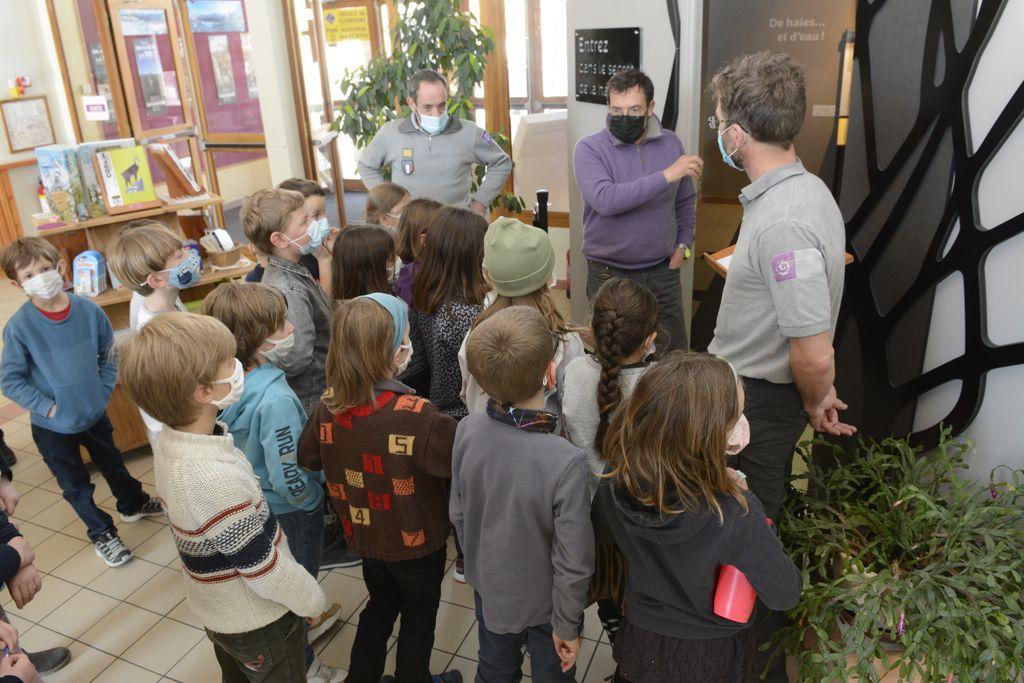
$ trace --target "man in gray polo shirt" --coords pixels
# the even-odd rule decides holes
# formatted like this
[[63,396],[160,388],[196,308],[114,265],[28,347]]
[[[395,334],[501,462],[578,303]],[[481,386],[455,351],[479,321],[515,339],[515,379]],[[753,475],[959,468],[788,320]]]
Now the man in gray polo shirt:
[[[512,161],[494,141],[489,133],[470,121],[450,117],[447,110],[448,83],[440,74],[426,69],[416,73],[409,82],[407,103],[412,110],[409,117],[391,121],[384,125],[362,153],[358,163],[359,175],[369,189],[385,181],[380,169],[386,166],[391,167],[391,181],[401,185],[414,197],[427,197],[445,204],[459,205],[485,214],[490,204],[499,194],[512,169]],[[486,175],[475,195],[471,197],[471,184],[474,164],[486,166]]]
[[[746,173],[751,181],[739,195],[744,212],[735,251],[730,263],[710,352],[730,361],[744,381],[746,396],[745,414],[750,424],[750,444],[739,454],[736,467],[747,475],[748,488],[760,499],[769,518],[778,519],[791,469],[794,447],[808,421],[816,431],[839,435],[851,435],[856,429],[839,421],[838,412],[847,406],[835,395],[833,338],[843,291],[845,228],[840,211],[823,181],[805,170],[792,144],[806,115],[803,67],[788,55],[763,52],[739,57],[715,75],[711,84],[715,112],[708,124],[717,131],[723,163]],[[758,626],[758,643],[764,643],[779,623],[761,610]],[[786,681],[784,657],[780,658],[767,680]]]

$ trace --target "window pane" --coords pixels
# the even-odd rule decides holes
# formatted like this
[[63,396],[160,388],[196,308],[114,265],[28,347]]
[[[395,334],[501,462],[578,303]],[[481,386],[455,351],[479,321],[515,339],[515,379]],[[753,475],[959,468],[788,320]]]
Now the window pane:
[[[262,133],[263,129],[254,70],[251,61],[251,46],[242,2],[194,2],[186,4],[196,57],[208,133]],[[220,14],[211,13],[216,9]]]
[[[505,0],[506,40],[506,50],[508,66],[509,97],[528,97],[527,73],[528,65],[528,56],[527,51],[528,39],[526,27],[526,0]],[[554,0],[558,2],[565,0]]]
[[129,65],[128,71],[131,75],[135,92],[136,106],[143,131],[136,131],[136,138],[148,131],[184,124],[185,120],[173,55],[173,50],[168,29],[168,20],[164,11],[159,9],[118,9]]
[[567,97],[567,58],[566,13],[565,0],[544,0],[540,3],[541,13],[543,92],[545,97]]
[[[336,102],[341,99],[340,81],[346,71],[352,71],[370,61],[373,56],[372,44],[369,39],[352,38],[330,42],[332,38],[326,26],[327,22],[345,25],[361,20],[369,21],[366,5],[351,7],[324,7],[323,18],[325,26],[326,60],[332,100]],[[337,139],[339,159],[343,179],[358,179],[355,146],[347,135],[340,135]],[[329,120],[333,118],[333,112],[329,112]],[[365,34],[369,36],[369,26]]]

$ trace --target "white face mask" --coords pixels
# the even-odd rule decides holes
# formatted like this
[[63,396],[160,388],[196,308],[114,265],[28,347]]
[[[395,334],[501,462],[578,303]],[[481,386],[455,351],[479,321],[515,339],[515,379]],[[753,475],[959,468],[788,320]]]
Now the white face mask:
[[400,345],[396,355],[402,351],[408,349],[409,352],[406,356],[405,360],[397,364],[395,373],[396,377],[401,375],[405,372],[409,365],[413,356],[412,343]]
[[748,445],[750,440],[750,429],[746,416],[742,413],[727,438],[726,455],[736,455]]
[[212,384],[230,384],[230,389],[228,393],[224,398],[212,400],[210,403],[222,410],[238,402],[241,397],[244,390],[244,369],[240,361],[236,357],[234,370],[231,376],[227,378],[215,380]]
[[26,280],[22,285],[23,291],[31,297],[35,297],[48,300],[57,296],[63,289],[63,278],[57,269],[51,269],[38,274]]
[[264,341],[272,345],[271,349],[261,352],[268,360],[275,364],[291,350],[294,344],[294,330],[284,337],[279,339],[273,339],[269,338]]

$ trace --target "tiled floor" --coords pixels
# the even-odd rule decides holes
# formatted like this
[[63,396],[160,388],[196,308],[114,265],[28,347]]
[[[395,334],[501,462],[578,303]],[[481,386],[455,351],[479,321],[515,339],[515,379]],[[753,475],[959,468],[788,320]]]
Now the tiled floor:
[[[146,519],[134,524],[119,524],[120,535],[136,555],[134,560],[119,568],[106,568],[88,542],[84,527],[60,495],[60,490],[33,443],[27,414],[0,396],[0,422],[7,444],[18,453],[14,482],[22,496],[13,518],[37,552],[36,564],[43,577],[42,589],[24,609],[16,609],[7,591],[0,592],[0,600],[19,632],[23,646],[30,651],[61,645],[70,647],[73,659],[66,668],[45,678],[48,683],[185,681],[203,683],[220,679],[210,643],[185,602],[178,559],[170,531],[163,519]],[[451,580],[452,549],[444,583],[431,668],[437,672],[456,666],[470,682],[476,671],[477,639],[471,589]],[[319,580],[329,598],[342,604],[344,619],[314,645],[327,664],[346,668],[360,610],[367,593],[358,568],[323,573]],[[586,683],[603,682],[615,669],[593,607],[587,614],[576,679]],[[0,279],[0,327],[24,301],[24,294]],[[126,457],[127,468],[153,492],[152,455],[137,453]],[[100,506],[114,512],[114,500],[104,480],[96,473],[94,498]],[[394,638],[388,666],[393,668]]]

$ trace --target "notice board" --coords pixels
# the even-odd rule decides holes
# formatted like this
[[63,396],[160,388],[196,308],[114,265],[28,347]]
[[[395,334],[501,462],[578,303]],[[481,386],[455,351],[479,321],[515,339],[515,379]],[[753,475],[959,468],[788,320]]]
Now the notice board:
[[641,29],[637,26],[624,28],[580,29],[575,31],[574,45],[575,93],[575,101],[603,104],[607,103],[606,83],[615,72],[627,68],[640,68],[641,41]]

